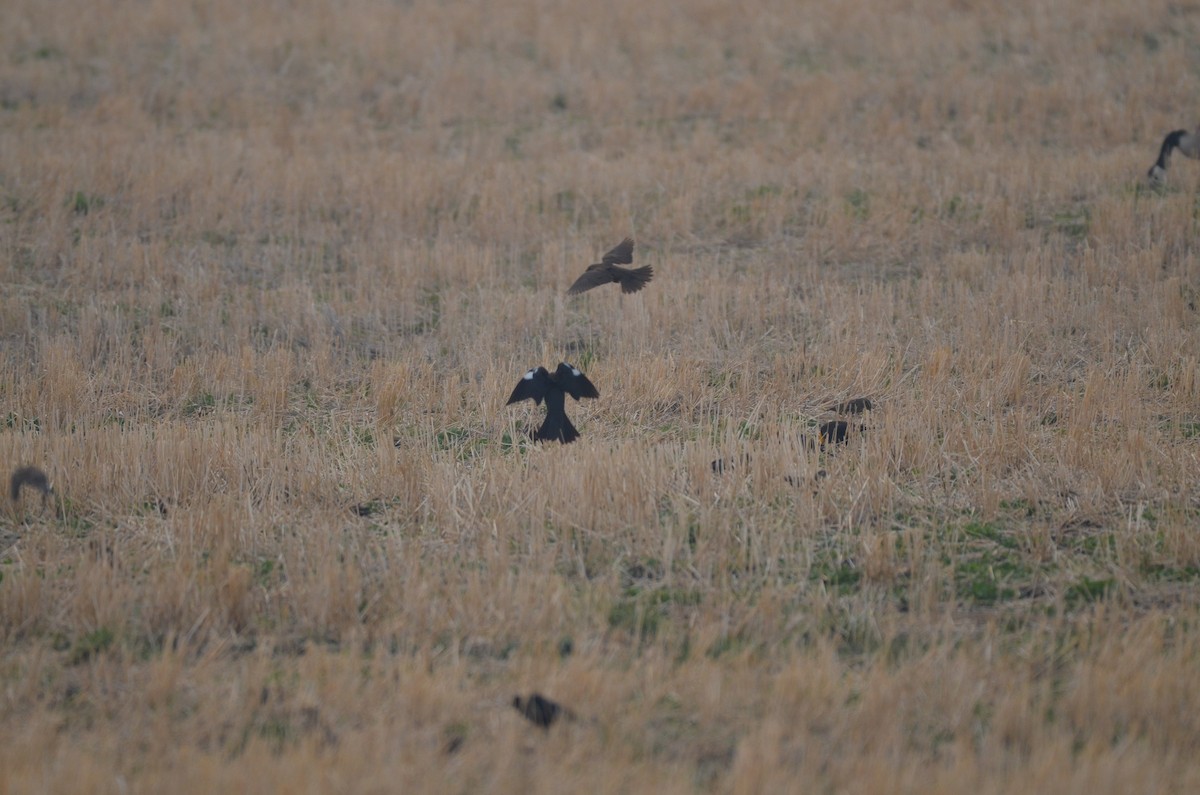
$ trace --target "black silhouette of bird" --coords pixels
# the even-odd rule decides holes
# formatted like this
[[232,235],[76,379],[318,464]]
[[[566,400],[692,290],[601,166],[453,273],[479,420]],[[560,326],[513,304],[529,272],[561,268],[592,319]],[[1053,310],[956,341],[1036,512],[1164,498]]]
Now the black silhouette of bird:
[[10,480],[10,498],[15,502],[20,499],[20,491],[22,486],[27,486],[42,493],[44,503],[49,495],[53,493],[53,488],[46,473],[34,466],[22,466],[14,471]]
[[520,696],[514,696],[512,700],[512,706],[526,718],[540,728],[547,730],[557,720],[561,717],[574,720],[574,713],[568,709],[534,691],[527,699]]
[[538,406],[545,400],[547,413],[545,420],[533,436],[540,441],[558,440],[562,443],[570,443],[580,436],[565,413],[565,396],[569,394],[577,400],[584,398],[599,398],[599,391],[580,370],[572,365],[562,362],[553,374],[540,366],[527,372],[514,389],[506,405],[510,405],[525,399],[533,399]]
[[1173,151],[1177,149],[1188,158],[1200,158],[1200,130],[1194,133],[1182,129],[1173,131],[1167,134],[1162,143],[1158,159],[1148,172],[1149,179],[1154,183],[1161,183],[1165,178],[1169,159]]
[[[843,420],[834,420],[822,424],[819,429],[819,446],[822,451],[828,445],[843,444],[847,442],[850,426],[848,422]],[[860,425],[858,429],[860,432],[866,429],[865,425]]]
[[633,238],[626,238],[603,256],[600,263],[590,265],[568,290],[568,294],[577,294],[608,283],[620,283],[623,294],[638,292],[653,276],[652,266],[646,266],[636,269],[624,268],[619,266],[632,264],[634,243]]

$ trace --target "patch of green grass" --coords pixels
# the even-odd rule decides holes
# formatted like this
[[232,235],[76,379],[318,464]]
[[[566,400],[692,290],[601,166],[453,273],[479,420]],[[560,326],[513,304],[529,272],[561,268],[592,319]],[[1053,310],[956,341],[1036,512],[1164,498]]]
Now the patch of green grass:
[[1191,439],[1200,435],[1200,421],[1193,421],[1191,422],[1184,422],[1179,424],[1178,429],[1183,439]]
[[960,196],[956,195],[945,201],[940,209],[939,216],[944,219],[954,219],[976,221],[982,216],[982,206],[978,203],[970,203]]
[[206,230],[201,233],[200,237],[201,241],[215,248],[222,248],[231,249],[236,247],[238,242],[237,234],[230,232],[223,232],[215,230]]
[[440,325],[442,318],[442,296],[439,289],[425,289],[418,297],[417,302],[422,311],[422,317],[407,330],[412,334],[425,334],[435,332]]
[[72,665],[77,665],[91,660],[111,647],[115,640],[115,636],[111,629],[105,627],[101,627],[85,635],[78,640],[71,651],[69,662]]
[[761,429],[748,420],[744,420],[739,423],[736,433],[739,439],[758,440],[761,436]]
[[30,418],[24,418],[14,412],[9,412],[5,420],[5,424],[8,428],[18,430],[29,432],[36,432],[41,430],[41,426],[40,419],[36,417]]
[[708,379],[709,386],[715,389],[723,389],[736,390],[740,380],[739,374],[735,372],[721,371],[710,371]]
[[594,347],[589,347],[582,349],[575,357],[575,361],[571,363],[585,373],[589,370],[596,360],[596,353]]
[[80,510],[76,503],[66,496],[59,496],[58,501],[58,509],[64,532],[69,535],[76,538],[86,538],[95,528],[97,523]]
[[1175,567],[1160,563],[1143,565],[1140,572],[1147,578],[1159,581],[1170,582],[1194,582],[1200,579],[1200,567],[1192,566]]
[[464,427],[458,426],[454,426],[437,432],[435,438],[435,445],[437,450],[442,451],[447,451],[457,449],[463,445],[471,436],[470,430]]
[[980,605],[989,605],[1018,598],[1019,593],[1017,581],[1028,579],[1029,571],[1011,555],[987,551],[975,558],[957,561],[955,565],[956,592],[960,599]]
[[510,432],[506,431],[502,436],[499,444],[501,451],[505,453],[516,452],[523,452],[529,449],[533,446],[533,442],[527,435],[519,434],[515,437]]
[[735,654],[749,647],[750,643],[745,636],[739,633],[723,634],[705,650],[705,655],[709,658],[715,660],[729,654]]
[[1053,227],[1062,234],[1072,239],[1077,240],[1084,238],[1090,230],[1090,209],[1085,206],[1082,207],[1059,211],[1053,217]]
[[1019,545],[1014,539],[1006,535],[993,524],[972,522],[964,526],[963,533],[969,537],[989,540],[1008,549],[1016,549]]
[[1081,537],[1073,546],[1079,551],[1090,556],[1103,552],[1110,554],[1114,554],[1116,550],[1116,538],[1113,532],[1104,530]]
[[375,437],[373,429],[368,426],[356,426],[351,429],[352,437],[355,443],[367,447],[373,447],[375,443]]
[[1083,577],[1066,590],[1066,599],[1068,606],[1074,607],[1081,604],[1098,602],[1105,598],[1115,588],[1116,582],[1113,578],[1097,579]]
[[186,401],[183,407],[183,415],[189,417],[200,416],[211,413],[215,410],[217,401],[214,394],[209,391],[204,391],[193,396]]
[[729,219],[733,224],[740,225],[748,224],[751,220],[752,216],[752,211],[750,205],[738,203],[733,205],[729,209]]
[[261,559],[255,568],[255,578],[258,584],[265,586],[271,584],[276,568],[276,561],[273,559]]
[[810,577],[821,582],[827,587],[842,595],[847,595],[857,590],[861,579],[861,571],[853,566],[850,561],[844,561],[837,563],[830,561],[815,564],[810,571]]
[[1037,511],[1037,507],[1027,499],[1023,498],[1016,498],[1009,500],[1000,500],[1000,507],[1007,511],[1021,514],[1026,518],[1034,516]]
[[857,220],[864,221],[868,219],[870,215],[870,202],[868,192],[859,188],[855,188],[848,193],[846,197],[846,202],[850,212],[851,217]]
[[699,603],[701,599],[700,592],[666,588],[647,590],[634,586],[626,589],[621,596],[610,608],[608,618],[610,627],[628,632],[642,642],[653,639],[668,616],[668,607],[672,605],[693,606]]

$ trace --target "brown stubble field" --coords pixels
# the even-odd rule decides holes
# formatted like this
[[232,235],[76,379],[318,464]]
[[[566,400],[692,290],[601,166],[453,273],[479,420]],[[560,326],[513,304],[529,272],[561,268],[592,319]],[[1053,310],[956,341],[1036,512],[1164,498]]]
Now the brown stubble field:
[[[877,792],[1180,792],[1200,789],[1200,483],[1199,168],[1177,156],[1161,191],[1143,184],[1163,133],[1198,122],[1200,5],[1162,2],[699,2],[297,2],[12,0],[0,31],[0,462],[45,467],[57,491],[44,509],[34,494],[0,512],[0,791]],[[570,446],[524,442],[543,410],[504,402],[526,368],[577,363],[602,395],[566,408],[584,437]],[[571,299],[564,292],[585,266],[627,234],[656,278],[634,297],[608,286]],[[877,405],[847,446],[820,454],[803,446],[833,401],[863,395]],[[560,700],[579,716],[542,733],[508,706],[513,694],[535,690]],[[709,466],[718,456],[740,462],[721,476]]]

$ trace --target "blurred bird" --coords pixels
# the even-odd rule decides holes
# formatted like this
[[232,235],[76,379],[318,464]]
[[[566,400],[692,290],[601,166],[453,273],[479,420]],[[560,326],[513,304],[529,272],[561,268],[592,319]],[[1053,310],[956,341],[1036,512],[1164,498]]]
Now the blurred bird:
[[717,474],[723,474],[727,470],[732,470],[739,466],[749,466],[752,457],[747,453],[742,453],[739,457],[727,459],[722,458],[713,460],[711,464],[712,471]]
[[1177,149],[1188,158],[1194,159],[1200,157],[1200,130],[1194,133],[1182,129],[1171,132],[1164,138],[1157,161],[1147,173],[1151,183],[1160,184],[1165,178],[1169,159],[1173,151]]
[[10,498],[15,502],[19,500],[21,487],[25,486],[41,492],[44,504],[49,495],[53,493],[53,488],[46,473],[34,466],[22,466],[14,471],[10,480]]
[[525,399],[533,399],[538,406],[545,400],[547,414],[543,423],[533,436],[540,441],[557,440],[565,444],[578,438],[579,434],[565,413],[565,396],[569,394],[578,401],[582,398],[599,398],[598,390],[579,369],[562,361],[553,374],[540,366],[527,372],[514,389],[506,405],[510,405]]
[[519,696],[514,696],[512,700],[512,706],[522,714],[525,718],[541,728],[548,730],[551,725],[562,716],[568,719],[575,719],[573,712],[536,692],[524,699]]
[[568,294],[578,294],[599,286],[613,282],[620,283],[623,293],[633,293],[638,291],[651,280],[653,273],[651,265],[635,269],[624,268],[619,266],[633,263],[633,254],[634,242],[632,238],[626,238],[602,257],[602,262],[588,266],[584,274],[580,276],[568,290]]

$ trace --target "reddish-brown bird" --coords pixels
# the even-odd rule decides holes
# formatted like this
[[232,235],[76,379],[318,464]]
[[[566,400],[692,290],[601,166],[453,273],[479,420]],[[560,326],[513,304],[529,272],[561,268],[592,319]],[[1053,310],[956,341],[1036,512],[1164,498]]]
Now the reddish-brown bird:
[[603,256],[600,263],[590,265],[568,290],[568,294],[578,294],[602,285],[615,282],[620,284],[623,293],[635,293],[651,280],[653,273],[651,265],[635,269],[619,267],[633,263],[634,242],[632,238],[627,238]]

